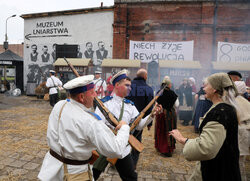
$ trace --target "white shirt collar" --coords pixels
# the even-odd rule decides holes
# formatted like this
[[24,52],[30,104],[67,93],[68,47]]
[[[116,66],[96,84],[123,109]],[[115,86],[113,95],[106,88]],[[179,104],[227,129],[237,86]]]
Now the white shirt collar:
[[115,93],[113,96],[114,100],[118,101],[122,101],[124,98],[121,97],[116,95]]
[[88,108],[82,104],[78,102],[73,99],[70,99],[70,102],[73,104],[75,104],[85,111],[91,111],[91,108]]

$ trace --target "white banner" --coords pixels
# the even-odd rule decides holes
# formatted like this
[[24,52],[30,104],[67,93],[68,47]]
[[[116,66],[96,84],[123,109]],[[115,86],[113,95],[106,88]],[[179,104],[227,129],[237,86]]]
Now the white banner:
[[147,63],[152,61],[165,60],[173,60],[188,61],[192,61],[193,59],[193,46],[194,42],[192,41],[172,42],[156,42],[136,41],[130,41],[129,59],[137,60],[141,60],[141,62]]
[[218,42],[217,59],[218,62],[250,62],[250,44],[240,44],[224,42]]

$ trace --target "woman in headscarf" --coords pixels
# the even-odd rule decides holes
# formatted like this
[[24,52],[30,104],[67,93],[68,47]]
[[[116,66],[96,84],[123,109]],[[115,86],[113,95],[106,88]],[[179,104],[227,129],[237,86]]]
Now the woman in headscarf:
[[175,93],[175,92],[171,90],[171,81],[169,77],[165,76],[161,86],[162,89],[165,86],[167,86],[164,90],[162,95],[158,98],[157,102],[162,105],[163,109],[163,112],[156,117],[155,134],[155,147],[159,152],[168,157],[171,157],[174,150],[176,141],[173,137],[169,135],[169,131],[170,131],[177,128],[177,123],[176,112],[175,108],[177,107],[179,103],[177,97],[178,97]]
[[237,115],[238,107],[235,99],[237,92],[233,83],[229,76],[225,73],[217,73],[208,77],[207,82],[204,88],[206,98],[210,99],[213,103],[213,105],[205,115],[201,121],[199,129],[200,134],[198,138],[192,139],[185,138],[178,130],[171,131],[170,134],[179,142],[184,145],[183,152],[184,155],[187,160],[199,161],[194,172],[189,180],[218,181],[240,181],[241,179],[239,165],[238,131],[238,120]]

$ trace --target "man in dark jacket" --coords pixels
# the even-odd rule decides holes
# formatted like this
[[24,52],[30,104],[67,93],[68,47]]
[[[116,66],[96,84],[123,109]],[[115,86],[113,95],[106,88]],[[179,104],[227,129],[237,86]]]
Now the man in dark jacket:
[[[143,69],[139,69],[137,72],[137,77],[132,81],[131,86],[131,90],[129,95],[127,98],[132,101],[133,101],[138,111],[141,112],[148,104],[153,98],[154,95],[153,90],[150,86],[146,84],[147,76],[147,70]],[[132,159],[133,157],[135,168],[139,158],[139,152],[133,149],[132,152]],[[138,131],[136,130],[133,135],[140,141],[141,141],[142,137],[142,131]],[[152,106],[146,113],[144,116],[145,118],[152,110]],[[148,126],[148,130],[152,126],[152,122]]]

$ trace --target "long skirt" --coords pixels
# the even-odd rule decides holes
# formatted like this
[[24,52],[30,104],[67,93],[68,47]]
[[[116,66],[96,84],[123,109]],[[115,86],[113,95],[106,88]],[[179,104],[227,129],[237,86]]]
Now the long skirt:
[[159,152],[164,154],[167,153],[171,153],[174,151],[176,142],[174,138],[173,137],[169,135],[169,131],[170,131],[177,128],[177,126],[176,121],[177,123],[176,113],[174,108],[172,108],[171,111],[166,111],[168,110],[164,109],[163,113],[159,114],[156,118],[155,129],[155,147]]

